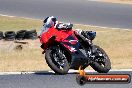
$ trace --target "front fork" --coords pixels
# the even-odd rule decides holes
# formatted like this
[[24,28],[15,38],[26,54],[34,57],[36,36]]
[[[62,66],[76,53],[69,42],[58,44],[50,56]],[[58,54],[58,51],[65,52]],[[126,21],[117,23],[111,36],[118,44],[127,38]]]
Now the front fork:
[[90,63],[101,61],[105,60],[103,58],[103,54],[101,54],[97,52],[97,48],[93,45],[92,44],[88,52],[88,56],[90,59]]
[[88,64],[90,64],[94,62],[102,61],[103,59],[102,60],[103,55],[102,55],[97,52],[97,48],[92,44],[88,46],[90,46],[90,47],[86,49],[85,48],[87,56],[89,59],[88,60]]

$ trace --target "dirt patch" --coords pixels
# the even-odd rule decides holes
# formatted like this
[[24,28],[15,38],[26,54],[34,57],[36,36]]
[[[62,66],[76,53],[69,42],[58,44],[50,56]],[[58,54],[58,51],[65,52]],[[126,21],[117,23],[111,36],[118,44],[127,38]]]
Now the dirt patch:
[[[36,40],[25,40],[19,41],[17,41],[22,43],[14,43],[16,42],[14,41],[3,41],[5,40],[0,41],[0,70],[1,72],[10,71],[39,71],[50,70],[50,69],[46,63],[44,59],[44,55],[42,55],[42,48],[41,50],[40,46],[41,45],[38,39]],[[21,44],[23,43],[27,43],[25,44]]]
[[26,42],[18,43],[15,42],[17,41],[7,41],[3,40],[1,41],[0,42],[0,52],[10,52],[14,50],[22,50],[23,48],[27,48],[29,45],[27,41],[26,43],[28,44],[22,44]]

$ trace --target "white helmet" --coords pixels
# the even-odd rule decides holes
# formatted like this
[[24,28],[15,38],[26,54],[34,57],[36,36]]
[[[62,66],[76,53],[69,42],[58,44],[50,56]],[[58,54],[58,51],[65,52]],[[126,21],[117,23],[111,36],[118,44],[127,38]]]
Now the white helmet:
[[49,16],[51,17],[46,17],[43,22],[45,24],[55,25],[55,24],[57,20],[54,16]]

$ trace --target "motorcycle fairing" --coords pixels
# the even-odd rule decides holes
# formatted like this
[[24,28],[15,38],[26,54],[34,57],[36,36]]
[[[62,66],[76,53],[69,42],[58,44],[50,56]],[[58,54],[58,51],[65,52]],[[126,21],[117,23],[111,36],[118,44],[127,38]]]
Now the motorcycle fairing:
[[62,41],[62,43],[66,48],[72,52],[76,52],[79,48],[80,47],[80,43],[78,42],[77,38],[72,35],[69,36],[65,39]]
[[[46,32],[41,35],[40,41],[43,45],[44,44],[46,45],[44,46],[48,46],[46,44],[48,44],[49,44],[50,40],[49,42],[50,38],[53,38],[51,37],[56,36],[55,41],[60,42],[61,42],[70,35],[74,34],[73,33],[73,31],[69,29],[69,31],[63,30],[59,31],[53,27],[51,28],[49,28],[47,32]],[[46,49],[47,47],[44,48]]]
[[77,38],[73,35],[68,36],[67,38],[62,41],[62,43],[64,46],[65,47],[71,52],[71,57],[72,55],[71,60],[71,68],[74,69],[78,69],[79,67],[80,66],[86,63],[87,59],[87,54],[86,56],[85,50],[81,49],[81,45]]
[[78,39],[74,34],[74,31],[72,30],[67,30],[69,31],[63,30],[58,31],[58,30],[52,27],[53,28],[49,28],[49,30],[47,32],[43,33],[40,40],[42,44],[43,43],[44,44],[44,48],[45,50],[48,46],[50,42],[54,43],[51,41],[50,40],[53,36],[57,36],[55,37],[55,41],[60,42],[58,43],[62,43],[60,44],[64,46],[62,47],[64,47],[69,51],[71,55],[70,60],[71,58],[71,68],[75,69],[77,68],[78,70],[78,67],[86,62],[86,60],[83,60],[87,58],[85,54],[85,53],[80,50],[81,45]]

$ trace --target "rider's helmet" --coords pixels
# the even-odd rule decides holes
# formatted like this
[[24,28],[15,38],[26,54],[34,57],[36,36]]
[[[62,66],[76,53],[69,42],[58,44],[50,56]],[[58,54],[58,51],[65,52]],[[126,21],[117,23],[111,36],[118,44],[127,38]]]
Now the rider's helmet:
[[49,16],[51,17],[46,17],[43,22],[45,24],[47,24],[51,26],[56,24],[57,19],[53,16]]

